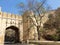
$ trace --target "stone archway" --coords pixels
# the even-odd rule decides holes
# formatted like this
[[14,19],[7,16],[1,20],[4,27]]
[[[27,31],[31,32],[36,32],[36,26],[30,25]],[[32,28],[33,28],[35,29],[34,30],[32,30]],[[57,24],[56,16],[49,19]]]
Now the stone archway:
[[15,26],[10,26],[6,28],[5,33],[5,38],[4,42],[7,43],[19,43],[19,29]]

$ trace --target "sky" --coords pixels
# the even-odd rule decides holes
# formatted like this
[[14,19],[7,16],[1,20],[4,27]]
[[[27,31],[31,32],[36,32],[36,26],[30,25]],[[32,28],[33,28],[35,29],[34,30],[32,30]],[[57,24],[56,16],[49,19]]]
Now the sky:
[[[25,2],[26,4],[26,1],[24,0],[0,0],[0,6],[2,10],[2,12],[5,12],[15,14],[19,14],[19,8],[18,10],[17,5],[21,2]],[[60,0],[47,0],[48,5],[50,5],[52,10],[57,9],[59,6],[60,8]]]

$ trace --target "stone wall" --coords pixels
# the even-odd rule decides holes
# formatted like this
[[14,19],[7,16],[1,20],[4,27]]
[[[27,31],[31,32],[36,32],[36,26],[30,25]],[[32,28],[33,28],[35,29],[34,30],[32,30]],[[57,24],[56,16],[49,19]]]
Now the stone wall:
[[22,16],[12,14],[4,12],[0,12],[0,43],[3,44],[4,43],[5,35],[5,29],[10,26],[14,26],[19,28],[20,36],[20,40],[23,40],[23,25],[22,20]]

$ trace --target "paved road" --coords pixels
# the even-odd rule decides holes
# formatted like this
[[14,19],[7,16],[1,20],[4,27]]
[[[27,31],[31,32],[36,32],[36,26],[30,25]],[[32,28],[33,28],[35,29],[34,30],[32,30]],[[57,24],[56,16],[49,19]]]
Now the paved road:
[[[13,44],[3,44],[6,45],[60,45],[60,41],[32,41],[32,43],[28,44],[19,44],[21,43]],[[1,45],[1,44],[0,43],[0,45]]]
[[34,43],[36,45],[60,45],[60,41],[32,41],[29,43]]
[[36,45],[34,44],[3,44],[6,45]]
[[60,45],[58,42],[58,44],[56,43],[44,43],[42,44],[4,44],[7,45]]

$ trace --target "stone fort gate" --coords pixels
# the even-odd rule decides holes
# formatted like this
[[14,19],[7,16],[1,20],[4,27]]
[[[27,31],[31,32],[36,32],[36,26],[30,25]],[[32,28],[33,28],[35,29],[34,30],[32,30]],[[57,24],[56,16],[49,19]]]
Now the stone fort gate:
[[[11,36],[16,35],[14,36],[15,37],[15,41],[20,41],[23,40],[23,24],[22,24],[22,16],[19,16],[19,15],[14,15],[15,14],[5,13],[5,12],[0,12],[0,43],[2,43],[3,44],[5,40],[5,42],[9,41],[9,40],[6,39],[8,37],[10,39],[7,35],[10,34],[9,36],[11,35]],[[11,33],[8,33],[8,32],[11,32]],[[14,32],[15,34],[13,34]],[[20,33],[19,32],[20,32]],[[13,34],[13,35],[12,35]],[[7,36],[7,37],[6,36]],[[10,41],[11,41],[11,40]]]
[[[2,44],[4,44],[5,42],[10,42],[13,41],[13,42],[19,42],[20,41],[30,40],[30,39],[37,39],[38,36],[37,36],[37,28],[34,26],[32,28],[30,28],[32,24],[33,25],[32,20],[30,20],[29,18],[27,18],[28,14],[33,15],[33,13],[30,13],[29,11],[27,15],[27,11],[26,14],[23,14],[23,16],[20,16],[20,15],[14,15],[14,14],[6,13],[6,12],[2,12],[0,11],[0,44],[2,45]],[[46,16],[44,16],[42,20],[44,20],[44,21],[42,21],[42,25],[43,25],[43,23],[45,23],[48,20],[48,14],[46,14]],[[26,19],[29,19],[26,21]],[[12,37],[9,37],[9,36],[12,36]],[[11,39],[13,37],[13,39]],[[12,32],[10,33],[10,32]],[[25,21],[26,21],[26,22]],[[30,28],[30,29],[29,29]],[[8,39],[7,38],[8,38]],[[8,40],[9,39],[9,40]],[[11,40],[10,39],[11,39]]]

